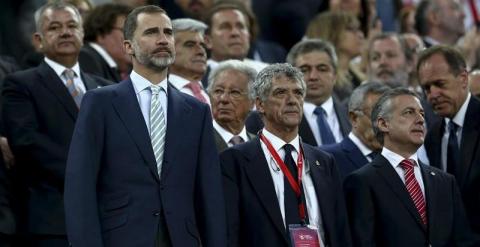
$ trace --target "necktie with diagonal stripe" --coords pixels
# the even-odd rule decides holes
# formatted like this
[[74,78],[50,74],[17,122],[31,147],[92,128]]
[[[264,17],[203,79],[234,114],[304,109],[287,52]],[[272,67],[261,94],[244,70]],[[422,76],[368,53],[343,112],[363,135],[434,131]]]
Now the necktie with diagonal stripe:
[[150,108],[150,123],[151,133],[150,131],[151,142],[155,157],[157,165],[158,173],[160,177],[162,165],[164,150],[166,129],[165,114],[162,106],[160,100],[159,92],[163,89],[159,86],[153,85],[150,87],[152,94]]
[[68,69],[67,67],[63,73],[66,79],[66,86],[68,90],[75,102],[78,108],[80,107],[81,103],[84,93],[75,86],[74,81],[75,73],[72,69]]
[[423,223],[425,225],[427,224],[427,220],[426,203],[419,184],[414,175],[414,171],[415,161],[408,159],[404,159],[400,164],[405,173],[404,175],[405,179],[405,184],[408,191],[412,200],[413,200],[414,204],[417,209]]

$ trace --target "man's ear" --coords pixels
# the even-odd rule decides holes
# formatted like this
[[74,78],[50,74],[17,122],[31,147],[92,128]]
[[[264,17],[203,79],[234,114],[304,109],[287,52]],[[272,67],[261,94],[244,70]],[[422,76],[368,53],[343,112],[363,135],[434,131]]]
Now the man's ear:
[[132,46],[132,42],[129,40],[124,40],[123,44],[124,46],[125,52],[129,55],[133,56],[135,55],[134,50]]
[[42,52],[43,48],[43,43],[42,45],[43,40],[43,36],[40,33],[36,32],[32,35],[32,44],[34,47],[36,51]]
[[209,34],[205,34],[204,36],[204,40],[207,50],[211,50],[212,48],[212,43],[211,38]]
[[357,124],[358,120],[358,115],[353,111],[349,111],[348,114],[349,119],[352,126],[353,129]]
[[255,104],[257,112],[258,112],[262,115],[263,115],[265,111],[264,108],[264,102],[257,97],[255,100]]
[[389,125],[388,121],[387,121],[383,118],[381,117],[376,120],[377,121],[377,125],[380,131],[385,133],[389,132]]

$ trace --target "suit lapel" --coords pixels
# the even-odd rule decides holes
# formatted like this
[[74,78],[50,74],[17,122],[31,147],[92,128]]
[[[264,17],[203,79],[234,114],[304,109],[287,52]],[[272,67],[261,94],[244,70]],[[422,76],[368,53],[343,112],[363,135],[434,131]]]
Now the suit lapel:
[[117,96],[112,101],[114,108],[127,129],[148,166],[153,176],[159,181],[156,162],[151,144],[149,133],[136,96],[131,80],[129,78],[128,80],[121,82],[116,89]]
[[214,131],[214,137],[217,148],[219,153],[226,149],[228,146],[227,144],[215,128]]
[[431,235],[432,230],[435,228],[437,216],[434,212],[437,212],[436,208],[436,204],[434,199],[434,195],[437,195],[442,192],[437,191],[438,187],[434,178],[432,177],[436,174],[426,166],[422,164],[420,164],[425,191],[425,198],[427,210],[427,218],[429,229],[429,235]]
[[462,132],[462,137],[460,149],[462,159],[460,163],[462,167],[459,169],[460,173],[458,178],[457,178],[461,189],[463,186],[469,173],[473,158],[478,145],[479,145],[480,135],[480,123],[478,114],[480,110],[480,103],[472,96],[469,103],[465,117],[464,124]]
[[65,109],[74,121],[77,117],[78,113],[78,108],[68,90],[65,86],[63,82],[57,75],[53,69],[51,68],[43,61],[38,68],[39,73],[42,78],[40,82],[44,84],[46,88],[48,88],[57,99],[65,108]]
[[404,184],[396,172],[386,159],[382,156],[378,156],[372,163],[373,165],[389,187],[399,199],[412,216],[423,230],[427,230],[421,220],[420,215],[417,210]]
[[352,142],[350,138],[346,137],[342,141],[340,145],[345,152],[347,157],[355,167],[355,168],[359,168],[368,163],[368,161],[355,144]]
[[333,99],[333,104],[334,110],[338,120],[340,127],[340,129],[344,138],[347,137],[351,129],[350,123],[347,117],[348,115],[347,110],[340,104],[336,98]]
[[308,123],[304,115],[302,118],[301,122],[299,126],[299,134],[301,137],[303,142],[307,143],[313,146],[318,146],[318,144]]
[[244,165],[245,172],[254,189],[257,193],[259,201],[261,202],[266,212],[279,232],[284,236],[285,241],[288,241],[285,235],[285,228],[279,205],[275,191],[273,179],[269,170],[270,168],[261,147],[260,140],[261,139],[255,138],[249,145],[246,155],[249,162]]
[[430,131],[429,135],[427,138],[425,147],[427,150],[428,157],[431,165],[440,169],[442,169],[441,156],[441,142],[443,134],[444,126],[444,120],[442,119],[443,120],[436,123],[435,124]]
[[90,75],[81,72],[81,77],[84,84],[88,92],[88,90],[90,90],[95,89],[99,87],[98,83],[96,82],[94,78],[93,79]]
[[166,177],[171,167],[175,161],[173,158],[177,154],[178,150],[182,150],[181,146],[185,145],[181,137],[182,133],[185,133],[185,129],[189,129],[189,123],[184,117],[189,116],[192,109],[185,101],[181,94],[178,90],[173,88],[169,82],[168,84],[168,99],[167,122],[167,130],[165,140],[165,145],[164,160],[162,166],[162,179]]
[[327,198],[335,198],[332,194],[332,185],[327,182],[332,180],[330,178],[329,180],[330,174],[324,161],[317,160],[313,154],[313,150],[311,150],[309,146],[304,145],[304,155],[306,164],[308,164],[310,171],[310,175],[312,179],[320,209],[322,220],[324,227],[327,231],[332,232],[332,231],[328,229],[334,229],[334,225],[331,223],[336,221],[334,219],[335,215],[332,213],[336,210],[331,206],[335,205],[332,202],[327,200]]

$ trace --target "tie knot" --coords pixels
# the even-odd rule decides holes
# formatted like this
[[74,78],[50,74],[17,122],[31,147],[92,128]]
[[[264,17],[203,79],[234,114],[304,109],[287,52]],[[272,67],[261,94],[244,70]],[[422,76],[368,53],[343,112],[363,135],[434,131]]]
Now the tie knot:
[[285,144],[283,147],[284,151],[285,151],[285,155],[292,154],[290,153],[296,149],[292,146],[294,145],[289,144]]
[[237,136],[233,136],[230,140],[229,142],[234,145],[240,144],[244,142],[243,138],[241,136],[235,135]]
[[416,163],[415,160],[409,159],[405,159],[401,161],[400,166],[405,170],[410,170],[414,168],[412,167],[414,167]]
[[323,116],[326,115],[326,112],[324,108],[320,106],[317,106],[314,110],[314,114]]
[[71,69],[67,69],[69,68],[65,69],[63,73],[67,80],[73,80],[75,76],[75,72]]
[[157,85],[151,85],[150,88],[153,96],[154,95],[158,95],[161,89],[161,87]]
[[185,87],[186,87],[193,91],[191,92],[197,93],[201,92],[201,87],[199,83],[194,81],[192,81],[185,85]]
[[452,132],[456,132],[458,127],[460,127],[454,122],[452,121],[454,120],[450,120],[448,124],[449,131]]

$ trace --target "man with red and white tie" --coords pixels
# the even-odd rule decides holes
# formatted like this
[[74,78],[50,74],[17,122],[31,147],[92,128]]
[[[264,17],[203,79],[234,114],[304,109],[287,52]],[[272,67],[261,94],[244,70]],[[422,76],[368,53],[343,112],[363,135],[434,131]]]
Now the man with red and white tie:
[[424,112],[417,95],[405,88],[397,88],[386,92],[378,101],[372,111],[372,124],[376,137],[384,146],[382,152],[369,164],[356,171],[347,177],[344,183],[346,199],[354,246],[478,246],[469,228],[459,190],[456,184],[454,177],[435,168],[422,164],[418,159],[417,150],[423,143],[426,132],[425,125]]
[[208,26],[202,22],[196,20],[185,18],[172,20],[172,25],[175,38],[175,45],[176,55],[174,63],[169,67],[169,77],[168,79],[171,84],[182,92],[190,95],[202,102],[210,105],[209,98],[202,85],[201,81],[207,70],[207,60],[206,45],[204,39],[204,33]]

